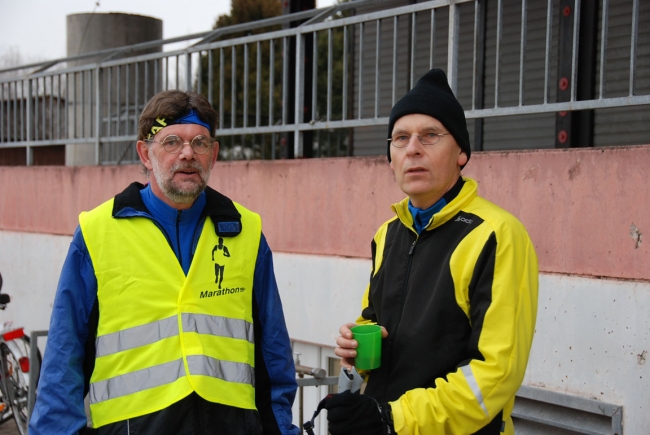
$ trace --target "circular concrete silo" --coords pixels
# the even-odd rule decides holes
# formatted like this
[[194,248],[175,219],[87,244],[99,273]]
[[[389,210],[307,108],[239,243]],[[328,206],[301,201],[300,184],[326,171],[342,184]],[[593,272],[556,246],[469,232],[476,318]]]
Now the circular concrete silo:
[[[109,68],[101,68],[99,77],[101,105],[101,133],[122,136],[135,133],[139,111],[155,89],[160,89],[161,76],[159,59],[136,63],[131,62],[127,65],[115,65]],[[162,39],[162,20],[153,17],[122,13],[82,13],[67,15],[67,57]],[[96,113],[96,76],[94,70],[73,73],[68,76],[69,123],[70,136],[75,138],[95,136],[96,132],[94,128]],[[66,164],[70,166],[96,164],[95,143],[71,145],[66,146]],[[102,145],[100,161],[111,161],[110,155],[122,154],[123,144]],[[111,57],[111,59],[123,59],[162,51],[162,46],[155,47]],[[68,62],[68,67],[72,67],[99,62],[108,58],[105,54]]]

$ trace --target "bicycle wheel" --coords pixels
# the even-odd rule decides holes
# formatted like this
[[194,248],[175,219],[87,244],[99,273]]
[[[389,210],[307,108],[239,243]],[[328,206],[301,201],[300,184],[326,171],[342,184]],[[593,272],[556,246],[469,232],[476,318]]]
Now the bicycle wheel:
[[2,360],[3,378],[5,389],[5,402],[11,410],[19,432],[22,435],[27,435],[28,423],[28,373],[24,373],[20,364],[20,360],[23,356],[14,355],[14,354],[5,342],[0,345],[0,352]]

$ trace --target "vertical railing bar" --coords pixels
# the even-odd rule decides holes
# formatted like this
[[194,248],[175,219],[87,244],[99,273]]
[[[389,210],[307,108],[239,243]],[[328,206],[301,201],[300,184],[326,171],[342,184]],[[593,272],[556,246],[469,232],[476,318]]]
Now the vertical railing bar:
[[116,85],[117,90],[117,125],[116,132],[117,136],[121,136],[121,94],[120,90],[122,89],[121,82],[121,66],[117,65],[117,87]]
[[[248,86],[249,82],[248,78],[249,70],[249,51],[248,44],[244,44],[244,89],[243,123],[244,128],[248,126]],[[242,142],[242,146],[244,145]]]
[[202,88],[203,60],[203,54],[201,50],[198,53],[197,74],[197,90],[196,88],[197,93],[201,94],[202,92]]
[[176,78],[175,76],[176,88],[179,89],[180,89],[180,55],[176,55],[175,58],[175,70]]
[[125,67],[125,108],[126,112],[125,129],[125,134],[128,135],[130,134],[130,105],[129,107],[130,100],[129,96],[130,96],[130,65],[126,64]]
[[[37,77],[36,82],[36,93],[34,96],[35,109],[36,113],[34,115],[34,135],[33,140],[38,140],[39,129],[42,136],[46,136],[45,135],[45,117],[43,116],[45,113],[45,78],[43,78],[43,100],[39,99],[40,85],[41,79]],[[43,120],[39,123],[39,118]],[[41,137],[41,140],[45,138]],[[39,128],[40,123],[40,129]]]
[[288,55],[289,57],[288,48],[288,37],[283,37],[283,53],[282,60],[283,58],[282,85],[282,125],[287,125],[288,107],[288,74],[289,62]]
[[46,124],[47,120],[46,115],[47,115],[46,110],[46,106],[47,106],[46,102],[47,88],[47,84],[46,77],[42,77],[43,88],[42,86],[43,92],[43,96],[40,104],[41,112],[41,140],[46,140]]
[[332,81],[333,47],[333,35],[331,27],[328,31],[328,56],[327,79],[327,115],[326,117],[328,122],[331,120],[332,116],[331,99],[332,101]]
[[[148,61],[144,61],[144,71],[143,75],[144,89],[144,96],[143,101],[145,104],[148,100],[149,90],[149,80],[148,82],[149,66]],[[163,89],[167,89],[166,87]]]
[[448,61],[447,74],[451,90],[455,93],[457,93],[458,70],[458,59],[460,23],[460,7],[456,4],[450,4],[449,19],[449,29],[448,52]]
[[[15,95],[16,91],[16,82],[10,82],[7,84],[8,94],[8,104],[7,102],[8,118],[7,128],[8,130],[7,137],[13,137],[12,141],[17,141],[17,100]],[[12,85],[13,83],[14,92],[12,92]],[[13,116],[13,122],[10,121]],[[11,134],[13,129],[13,135]]]
[[376,22],[376,38],[375,69],[375,83],[374,114],[374,118],[378,118],[379,111],[380,77],[380,63],[381,41],[381,21],[379,18]]
[[575,0],[574,11],[574,19],[573,42],[572,63],[571,76],[572,74],[571,83],[571,100],[572,102],[577,100],[577,62],[579,46],[580,20],[580,15],[581,13],[580,8],[581,4],[581,0]]
[[499,100],[499,82],[500,78],[499,74],[500,64],[500,54],[502,35],[502,15],[503,13],[502,0],[498,0],[497,15],[497,30],[496,51],[495,56],[496,60],[495,65],[495,87],[494,104],[494,108],[498,108]]
[[411,38],[410,61],[410,72],[409,89],[413,88],[414,82],[415,56],[416,36],[417,38],[416,27],[416,14],[411,12]]
[[[271,126],[273,125],[273,103],[275,66],[274,40],[270,39],[269,42],[269,121],[268,125]],[[275,151],[273,146],[272,153],[273,159]]]
[[[102,113],[101,106],[102,102],[101,95],[101,82],[100,78],[101,70],[99,66],[95,70],[95,102],[96,106],[95,113],[95,160],[94,164],[99,166],[100,160],[100,149],[101,127],[101,121]],[[92,135],[92,128],[91,133]]]
[[[312,101],[311,120],[316,121],[317,96],[317,85],[318,73],[317,69],[318,47],[317,43],[318,37],[318,32],[314,32],[312,40],[312,90],[311,88]],[[329,99],[329,93],[328,96]]]
[[[27,98],[21,98],[21,125],[24,126],[21,130],[21,140],[33,141],[34,132],[31,127],[34,125],[33,115],[34,117],[33,108],[35,99],[33,98],[32,79],[27,79]],[[30,153],[29,146],[27,147],[26,162],[27,166],[31,165],[29,159]],[[21,92],[24,96],[24,89],[25,83],[23,79],[21,82]],[[27,108],[22,107],[23,105],[22,101],[25,101]],[[38,92],[38,83],[36,83],[36,92]]]
[[359,25],[359,58],[358,81],[358,119],[362,119],[362,106],[363,100],[362,96],[363,88],[363,79],[362,81],[363,73],[363,54],[364,28],[364,24],[362,21]]
[[41,78],[37,78],[36,81],[37,87],[35,96],[36,110],[34,117],[35,124],[34,125],[34,134],[33,139],[38,141],[39,137],[39,125],[40,127],[41,140],[45,139],[44,138],[44,130],[45,98],[44,100],[45,92],[45,81],[42,77],[43,99],[39,97]]
[[[269,107],[269,126],[272,126],[274,122],[273,119],[273,101],[275,73],[275,52],[274,48],[275,44],[272,38],[269,42]],[[271,133],[271,159],[275,161],[275,134]]]
[[54,115],[53,111],[54,107],[53,105],[54,95],[54,76],[50,76],[50,90],[49,94],[50,96],[49,100],[50,104],[49,103],[50,114],[49,121],[50,119],[49,125],[50,139],[54,139]]
[[[154,62],[154,84],[153,82],[154,90],[154,94],[158,92],[159,91],[158,86],[159,64],[156,60],[156,62]],[[164,59],[162,59],[161,62],[164,62]],[[162,85],[162,81],[161,79],[161,83]]]
[[172,58],[168,56],[166,57],[165,58],[165,89],[166,91],[169,90],[169,59],[171,59]]
[[630,60],[629,87],[629,96],[634,96],[635,92],[636,84],[636,59],[637,55],[638,33],[639,0],[634,0],[633,3],[632,24],[631,35]]
[[107,70],[107,106],[108,110],[107,117],[107,136],[111,137],[112,111],[112,106],[111,108],[112,100],[112,94],[111,96],[112,88],[112,67],[108,67]]
[[[33,105],[36,99],[33,95],[32,84],[33,80],[29,79],[27,81],[28,93],[27,91],[28,97],[25,99],[21,99],[21,117],[26,118],[26,127],[25,134],[28,141],[34,140],[35,130],[35,125],[33,117],[36,115],[36,109]],[[29,144],[26,148],[26,165],[29,166],[33,165],[32,154],[33,150]],[[24,96],[24,89],[25,83],[24,79],[21,83],[21,92]],[[38,82],[36,82],[36,96],[38,93]],[[24,100],[27,107],[23,107],[23,102]],[[23,115],[25,111],[27,112]]]
[[260,127],[261,113],[261,58],[262,60],[261,52],[262,48],[261,41],[258,41],[256,46],[257,50],[256,67],[256,124],[255,122],[256,127]]
[[234,129],[236,124],[236,62],[236,47],[233,45],[231,48],[231,128]]
[[303,121],[304,93],[304,81],[305,83],[304,62],[300,61],[304,59],[305,51],[305,35],[302,33],[296,33],[295,37],[296,39],[295,85],[294,130],[294,158],[299,158],[304,156],[303,147],[303,135],[300,129],[300,125]]
[[544,92],[544,99],[543,104],[548,104],[550,97],[550,88],[549,84],[550,78],[550,53],[552,41],[552,32],[553,0],[548,0],[547,13],[546,36],[545,59],[545,69]]
[[520,59],[519,89],[519,106],[522,106],[524,97],[523,95],[524,91],[524,66],[525,56],[524,56],[527,43],[526,37],[527,29],[527,4],[526,0],[522,0],[521,24]]
[[85,111],[86,103],[86,72],[82,70],[81,75],[81,100],[82,104],[81,117],[81,128],[80,137],[84,138],[86,137],[85,132],[86,132],[85,125],[85,115],[86,109]]
[[134,78],[135,83],[134,104],[134,114],[133,121],[134,131],[137,132],[137,123],[139,108],[139,94],[140,84],[139,69],[139,64],[140,63],[136,62],[134,72],[135,77]]
[[[23,131],[25,127],[22,112],[22,104],[20,107],[20,111],[19,113],[18,84],[18,80],[13,83],[14,87],[13,98],[14,98],[13,102],[14,110],[13,112],[14,116],[14,141],[18,141],[19,136],[22,141]],[[18,122],[20,118],[20,123]]]
[[393,17],[393,49],[392,80],[392,86],[391,107],[395,105],[396,95],[397,66],[397,55],[398,33],[398,17],[397,15]]
[[224,54],[224,48],[220,48],[220,77],[219,100],[219,127],[224,128],[223,123],[224,125],[224,90],[225,82],[224,75],[225,77]]
[[[192,72],[191,74],[192,66],[192,53],[188,51],[185,55],[185,63],[186,61],[185,70],[185,75],[186,73],[185,82],[186,90],[188,91],[192,91]],[[199,51],[199,55],[200,57],[200,53]]]
[[[41,79],[37,78],[33,80],[28,79],[35,84],[34,94],[33,99],[33,104],[32,123],[28,122],[28,127],[34,132],[30,140],[38,140],[38,135],[39,131],[38,124],[39,126],[39,97],[38,99],[39,92],[39,88],[40,80]],[[42,107],[41,103],[40,107]]]
[[69,136],[69,128],[68,124],[69,120],[68,108],[69,88],[69,75],[67,72],[65,75],[65,92],[64,121],[63,125],[65,130],[61,132],[60,138],[66,137],[67,139]]
[[62,81],[61,78],[62,74],[57,74],[57,118],[56,137],[57,139],[61,139],[61,85]]
[[602,7],[601,41],[600,54],[600,60],[599,95],[599,99],[603,99],[606,91],[605,88],[605,81],[604,74],[605,76],[606,58],[606,52],[608,36],[608,20],[609,10],[608,6],[609,0],[603,0]]
[[33,116],[33,125],[30,127],[33,129],[33,133],[32,140],[38,140],[39,136],[39,119],[42,115],[42,105],[39,98],[40,83],[40,79],[36,78],[33,82],[35,83],[34,101],[34,105],[33,107],[34,111]]
[[41,106],[41,128],[42,140],[46,140],[47,120],[47,105],[46,101],[47,91],[47,82],[46,77],[43,77],[43,96]]
[[208,86],[208,100],[212,106],[214,98],[213,91],[214,93],[213,84],[213,50],[207,50],[208,60],[208,70],[207,74]]
[[[35,87],[31,89],[33,93],[31,99],[33,100],[32,105],[32,111],[30,111],[32,118],[31,117],[32,123],[28,122],[27,126],[32,132],[31,140],[38,140],[38,126],[39,106],[38,96],[39,88],[39,79],[37,78],[35,79],[28,79],[28,83],[32,83]],[[24,110],[29,110],[28,108]]]
[[[23,98],[25,95],[24,86],[24,80],[16,81],[15,87],[16,109],[16,119],[20,118],[20,124],[16,123],[19,127],[19,132],[17,129],[16,141],[19,136],[21,141],[25,140],[27,133],[27,127],[25,119],[26,117],[24,109],[24,105],[23,101],[28,101]],[[18,83],[20,83],[20,92],[18,89]],[[31,89],[31,85],[27,86]]]
[[343,26],[343,74],[342,107],[342,115],[341,119],[346,121],[347,117],[347,111],[348,89],[348,26]]
[[[5,127],[5,83],[0,83],[0,143],[9,142],[9,135],[7,135],[7,139],[5,142],[5,134],[4,136]],[[9,121],[9,117],[7,113],[7,124]],[[7,106],[9,103],[7,99]]]
[[72,100],[74,105],[73,116],[73,128],[72,135],[67,135],[71,138],[77,138],[77,132],[78,118],[77,114],[78,108],[77,92],[78,80],[77,78],[80,72],[72,73],[74,85],[73,90]]
[[431,9],[430,32],[430,47],[429,58],[430,56],[429,63],[429,69],[433,69],[435,49],[434,51],[435,43],[435,9]]
[[473,58],[472,81],[472,89],[471,106],[471,110],[476,110],[477,88],[477,70],[478,64],[477,64],[479,37],[479,19],[481,19],[480,14],[480,4],[478,1],[474,3],[475,7],[474,22],[473,51]]

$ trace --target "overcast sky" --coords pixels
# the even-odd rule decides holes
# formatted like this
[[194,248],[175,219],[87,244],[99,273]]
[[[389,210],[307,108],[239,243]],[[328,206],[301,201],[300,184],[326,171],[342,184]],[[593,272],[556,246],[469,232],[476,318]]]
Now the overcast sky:
[[[230,0],[60,0],[0,0],[0,15],[2,22],[0,29],[0,62],[7,57],[18,53],[23,63],[28,63],[65,57],[66,53],[66,16],[70,14],[96,12],[100,13],[121,12],[151,16],[163,20],[163,38],[170,38],[210,30],[217,16],[230,13]],[[317,0],[317,7],[323,7],[333,4],[335,0]]]

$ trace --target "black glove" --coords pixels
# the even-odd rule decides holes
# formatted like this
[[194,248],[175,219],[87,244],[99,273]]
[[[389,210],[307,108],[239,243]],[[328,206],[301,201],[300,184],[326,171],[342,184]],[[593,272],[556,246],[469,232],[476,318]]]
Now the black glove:
[[328,409],[329,432],[333,435],[390,435],[395,434],[390,406],[386,403],[380,405],[373,397],[346,391],[342,393],[330,395],[322,400],[318,407]]

